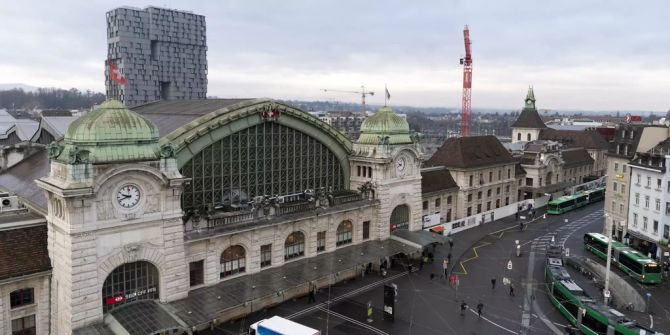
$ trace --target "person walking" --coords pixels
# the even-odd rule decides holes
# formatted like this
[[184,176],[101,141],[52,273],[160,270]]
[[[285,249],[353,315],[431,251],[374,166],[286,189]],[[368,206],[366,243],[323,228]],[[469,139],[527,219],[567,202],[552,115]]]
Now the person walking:
[[451,252],[450,251],[447,256],[448,261],[450,264],[452,256]]
[[464,300],[461,302],[460,309],[460,315],[463,316],[465,315],[465,312],[468,307],[465,301]]
[[309,293],[308,304],[316,302],[316,288],[314,284],[312,283],[310,283],[310,289]]
[[496,277],[492,277],[491,280],[492,290],[496,289],[495,288],[496,282]]
[[444,278],[447,279],[448,277],[448,267],[449,261],[446,259],[444,259],[443,262],[443,266]]
[[514,296],[514,287],[512,283],[510,283],[509,294],[510,296]]
[[450,237],[449,240],[450,250],[453,249],[454,241],[453,243],[453,238]]
[[477,309],[478,317],[481,318],[482,310],[484,306],[482,302],[480,301],[477,306]]
[[519,231],[523,231],[524,223],[522,222],[520,222],[519,227]]

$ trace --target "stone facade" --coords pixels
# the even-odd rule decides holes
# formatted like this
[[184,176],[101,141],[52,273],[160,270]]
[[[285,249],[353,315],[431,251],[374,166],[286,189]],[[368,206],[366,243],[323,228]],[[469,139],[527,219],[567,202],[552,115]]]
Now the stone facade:
[[[50,286],[49,273],[39,273],[28,277],[18,278],[0,283],[0,334],[12,334],[12,320],[18,319],[34,315],[35,319],[36,334],[49,334],[50,317],[49,312],[50,308],[49,304]],[[10,303],[10,294],[14,291],[31,287],[34,291],[34,303],[24,306],[11,308]]]
[[[49,250],[54,268],[52,278],[52,333],[57,334],[68,334],[74,329],[101,321],[103,316],[101,307],[103,282],[112,271],[121,264],[142,260],[148,261],[158,268],[160,277],[160,301],[171,301],[187,296],[188,282],[183,240],[184,236],[180,203],[181,180],[178,172],[164,169],[175,164],[155,162],[117,165],[65,164],[53,160],[50,175],[37,182],[46,191],[49,201],[49,213],[47,217],[49,232]],[[129,183],[138,186],[143,195],[138,206],[131,210],[121,208],[115,200],[118,188]]]
[[122,7],[107,12],[107,37],[108,47],[107,62],[112,62],[128,81],[128,85],[119,85],[111,80],[109,63],[106,67],[105,76],[107,98],[117,99],[129,107],[157,100],[190,99],[205,99],[207,91],[206,29],[204,16],[188,12],[152,7],[141,9]]
[[468,169],[459,169],[451,168],[450,171],[459,188],[455,214],[454,219],[463,218],[508,205],[517,201],[518,189],[518,180],[515,174],[515,167],[516,163],[508,163],[484,167]]

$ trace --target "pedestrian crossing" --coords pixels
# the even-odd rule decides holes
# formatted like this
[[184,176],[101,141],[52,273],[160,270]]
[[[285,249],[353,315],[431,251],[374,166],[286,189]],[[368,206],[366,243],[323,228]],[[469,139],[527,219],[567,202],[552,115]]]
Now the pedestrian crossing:
[[531,245],[531,250],[538,252],[544,252],[551,243],[553,238],[555,243],[564,247],[566,240],[572,235],[570,234],[584,225],[603,218],[603,209],[598,210],[573,220],[568,220],[568,223],[564,222],[559,228],[551,232],[548,232],[532,240]]

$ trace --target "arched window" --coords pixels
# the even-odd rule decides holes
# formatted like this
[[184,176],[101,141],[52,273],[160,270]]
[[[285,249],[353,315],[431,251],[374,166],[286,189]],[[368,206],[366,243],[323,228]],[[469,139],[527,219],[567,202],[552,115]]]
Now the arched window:
[[103,314],[118,306],[138,300],[155,299],[159,299],[159,274],[157,268],[151,263],[144,261],[139,261],[131,263],[126,263],[116,268],[108,275],[103,284],[102,292]]
[[245,249],[239,245],[235,245],[225,249],[221,256],[221,267],[220,278],[236,274],[245,272],[246,266],[246,262]]
[[519,131],[517,138],[518,141],[521,141],[521,136],[522,136],[520,132]]
[[531,135],[529,132],[527,135],[527,141],[531,141]]
[[336,234],[337,238],[336,239],[336,246],[346,245],[352,243],[353,229],[353,225],[351,221],[345,220],[339,224]]
[[288,260],[304,256],[305,244],[305,238],[303,232],[292,232],[287,238],[285,242],[285,260]]

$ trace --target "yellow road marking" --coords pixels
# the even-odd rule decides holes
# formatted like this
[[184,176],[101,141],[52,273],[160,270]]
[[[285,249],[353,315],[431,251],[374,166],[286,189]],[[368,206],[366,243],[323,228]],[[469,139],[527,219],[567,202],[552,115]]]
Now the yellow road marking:
[[474,256],[464,260],[460,261],[459,264],[461,271],[457,272],[455,271],[451,273],[456,274],[458,274],[467,275],[468,273],[464,265],[464,263],[468,262],[475,259],[479,258],[479,256],[477,250],[478,248],[483,247],[491,244],[492,243],[481,241],[479,245],[472,247],[473,253],[474,251]]

